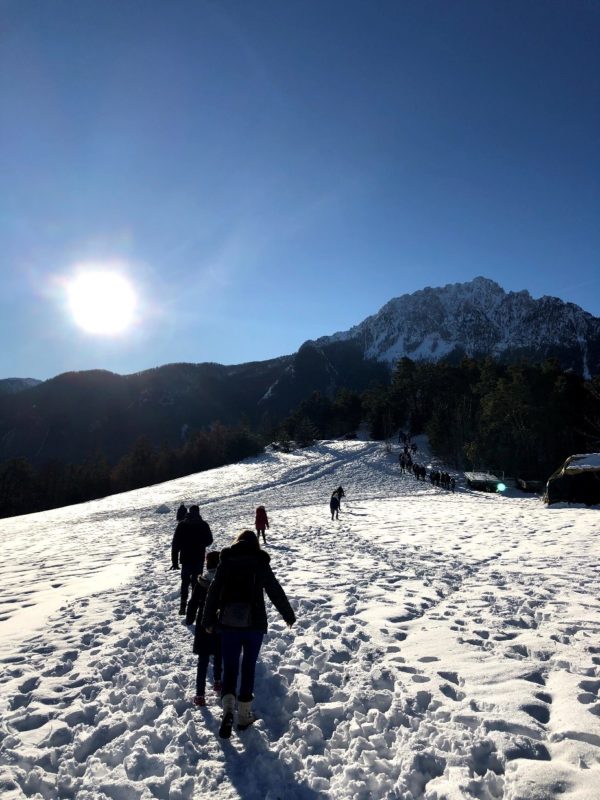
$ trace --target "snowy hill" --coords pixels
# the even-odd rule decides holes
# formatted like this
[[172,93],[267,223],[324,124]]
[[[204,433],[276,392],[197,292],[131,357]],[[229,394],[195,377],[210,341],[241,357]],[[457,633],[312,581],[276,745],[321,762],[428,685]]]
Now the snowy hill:
[[0,379],[0,395],[7,394],[15,394],[38,385],[43,382],[39,380],[30,378],[7,378],[5,379]]
[[[476,494],[460,488],[455,495],[398,474],[396,455],[375,442],[325,442],[303,452],[271,453],[251,461],[78,506],[2,521],[0,580],[0,783],[3,800],[27,797],[90,800],[232,798],[349,798],[524,800],[559,798],[597,800],[600,783],[600,619],[597,509],[547,508],[536,499]],[[253,520],[254,507],[264,502],[272,519],[267,543],[273,566],[297,613],[298,623],[290,632],[270,606],[270,631],[259,659],[255,705],[261,721],[225,744],[216,737],[220,709],[214,695],[204,710],[191,706],[195,665],[191,632],[177,615],[179,574],[167,571],[175,508],[181,500],[199,502],[221,548]],[[328,495],[340,482],[348,493],[338,523],[329,519]]]
[[526,356],[538,361],[551,356],[558,358],[565,368],[572,368],[586,377],[600,373],[600,320],[573,304],[546,295],[536,301],[527,291],[505,292],[495,281],[479,277],[470,282],[425,289],[393,299],[377,313],[347,331],[318,339],[315,344],[322,346],[339,341],[354,341],[361,345],[365,356],[392,363],[405,356],[412,359],[433,360],[464,355],[476,357],[487,355],[511,360]]

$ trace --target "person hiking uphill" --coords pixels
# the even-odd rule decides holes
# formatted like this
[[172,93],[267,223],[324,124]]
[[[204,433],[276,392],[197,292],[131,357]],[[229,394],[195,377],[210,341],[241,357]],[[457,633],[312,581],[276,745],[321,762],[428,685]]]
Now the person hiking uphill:
[[260,535],[262,534],[263,539],[263,543],[266,544],[265,529],[269,529],[269,524],[267,515],[266,510],[264,506],[260,506],[256,508],[255,525],[257,536],[260,542]]
[[337,492],[333,492],[330,499],[330,508],[332,521],[335,517],[335,519],[339,519],[339,509],[340,505],[338,496]]
[[220,693],[222,689],[221,677],[222,677],[221,637],[219,633],[208,634],[201,626],[201,622],[208,590],[215,575],[219,560],[219,551],[213,551],[206,554],[206,573],[199,576],[193,588],[192,595],[187,607],[186,618],[186,624],[196,623],[193,651],[198,657],[196,680],[196,694],[193,700],[195,706],[206,706],[205,692],[206,678],[210,656],[213,655],[213,690]]
[[239,690],[237,694],[238,705],[237,728],[243,730],[250,726],[256,719],[252,711],[252,706],[256,663],[267,627],[267,619],[264,596],[265,592],[290,628],[297,619],[283,590],[270,567],[270,556],[260,548],[259,540],[253,531],[245,530],[236,537],[231,547],[221,550],[219,565],[207,594],[201,626],[210,633],[216,629],[220,630],[223,662],[222,707],[223,711],[219,733],[221,738],[229,738],[232,730],[241,653],[241,672]]
[[185,615],[190,584],[194,585],[198,575],[202,574],[206,548],[214,541],[209,524],[201,517],[198,505],[191,505],[185,519],[178,523],[173,537],[171,549],[172,570],[179,569],[179,562],[181,562],[181,597],[179,614]]

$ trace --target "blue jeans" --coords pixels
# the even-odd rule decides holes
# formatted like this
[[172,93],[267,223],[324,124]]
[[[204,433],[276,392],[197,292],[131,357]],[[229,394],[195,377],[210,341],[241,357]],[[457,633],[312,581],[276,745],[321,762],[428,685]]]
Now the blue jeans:
[[[210,657],[210,653],[203,653],[198,656],[196,683],[196,695],[205,695],[206,678]],[[213,681],[221,681],[222,671],[222,661],[220,641],[218,633],[216,637],[218,643],[213,654]]]
[[237,699],[242,702],[247,702],[253,700],[253,693],[256,663],[263,640],[264,632],[246,629],[239,630],[224,630],[221,634],[221,638],[223,665],[223,681],[222,696],[229,694],[236,694],[237,681],[240,670],[240,656],[242,654],[240,687]]

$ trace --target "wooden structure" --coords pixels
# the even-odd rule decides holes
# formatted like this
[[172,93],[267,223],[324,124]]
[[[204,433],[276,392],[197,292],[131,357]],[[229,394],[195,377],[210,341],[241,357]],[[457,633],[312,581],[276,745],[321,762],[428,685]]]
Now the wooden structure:
[[464,475],[469,488],[481,491],[492,492],[499,492],[499,486],[504,486],[503,482],[496,476],[494,474],[481,472],[465,472]]

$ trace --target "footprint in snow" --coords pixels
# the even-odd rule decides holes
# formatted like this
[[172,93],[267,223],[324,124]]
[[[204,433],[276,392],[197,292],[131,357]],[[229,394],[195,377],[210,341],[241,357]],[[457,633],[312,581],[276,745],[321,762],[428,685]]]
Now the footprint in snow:
[[544,705],[532,704],[526,704],[520,707],[527,714],[537,721],[543,724],[549,723],[550,715],[550,711],[548,707]]
[[445,696],[454,701],[460,701],[464,699],[465,695],[463,692],[459,691],[453,686],[449,684],[444,684],[440,686],[440,690]]
[[530,682],[543,686],[547,685],[546,684],[546,679],[540,671],[535,671],[522,676],[521,675],[521,679]]

